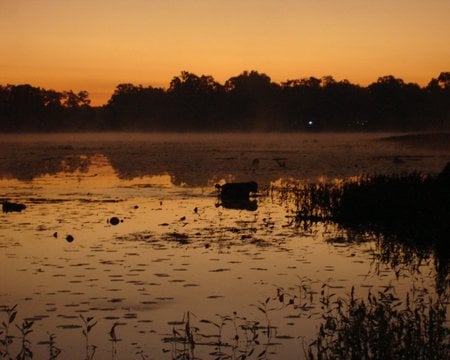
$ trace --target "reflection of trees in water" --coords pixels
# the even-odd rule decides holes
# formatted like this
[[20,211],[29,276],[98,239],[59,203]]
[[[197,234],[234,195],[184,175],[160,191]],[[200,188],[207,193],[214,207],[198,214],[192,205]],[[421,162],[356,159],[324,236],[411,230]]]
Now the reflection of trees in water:
[[185,185],[195,187],[214,186],[214,183],[224,179],[228,181],[234,180],[239,181],[257,180],[262,185],[290,173],[284,168],[279,167],[275,161],[269,159],[265,169],[259,172],[254,163],[254,154],[237,149],[231,150],[224,154],[219,146],[215,148],[209,144],[204,146],[198,145],[191,146],[185,143],[166,143],[124,142],[120,143],[83,146],[54,145],[44,144],[0,144],[0,176],[28,181],[46,174],[54,175],[60,172],[72,172],[79,171],[84,173],[89,170],[95,171],[96,164],[91,161],[92,157],[100,154],[106,157],[119,179],[128,180],[141,177],[169,174],[174,185]]
[[[89,158],[97,154],[104,155],[120,179],[128,179],[165,174],[169,175],[175,185],[186,185],[196,187],[212,186],[221,180],[232,181],[255,181],[263,187],[281,178],[310,179],[321,177],[346,177],[359,175],[363,172],[368,173],[388,173],[418,169],[429,172],[438,172],[446,159],[444,153],[429,152],[431,158],[421,157],[415,158],[413,150],[382,141],[374,141],[378,136],[367,134],[356,135],[330,134],[310,135],[294,134],[231,134],[225,135],[209,134],[107,134],[57,134],[35,138],[29,137],[30,142],[26,142],[27,136],[0,142],[0,176],[28,180],[47,174],[54,174],[61,171],[73,171],[77,169],[83,172],[87,165],[94,171],[95,164],[83,164],[83,157]],[[403,155],[406,160],[400,165],[393,163],[394,158]]]
[[0,147],[1,151],[0,164],[0,177],[14,178],[24,181],[29,181],[46,174],[53,175],[60,172],[72,173],[78,171],[85,174],[89,169],[91,165],[90,157],[95,153],[91,151],[86,152],[84,151],[75,150],[70,146],[43,146],[39,145],[30,147],[25,151],[18,150],[17,144],[2,144]]

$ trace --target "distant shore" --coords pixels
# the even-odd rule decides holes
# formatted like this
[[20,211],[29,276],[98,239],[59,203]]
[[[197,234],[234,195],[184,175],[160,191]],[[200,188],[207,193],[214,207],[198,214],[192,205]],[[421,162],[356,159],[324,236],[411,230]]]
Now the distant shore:
[[422,147],[430,149],[443,150],[450,150],[450,132],[434,132],[432,133],[420,133],[390,136],[383,139],[384,140],[398,142],[410,146],[418,147]]

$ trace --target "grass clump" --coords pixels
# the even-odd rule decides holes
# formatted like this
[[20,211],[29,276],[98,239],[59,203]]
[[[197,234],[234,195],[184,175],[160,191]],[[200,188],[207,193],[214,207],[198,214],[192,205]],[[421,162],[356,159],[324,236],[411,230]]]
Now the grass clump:
[[395,237],[397,241],[420,247],[433,247],[446,259],[450,253],[450,245],[447,237],[450,232],[450,162],[438,176],[424,175],[418,173],[386,175],[364,176],[357,179],[332,183],[323,182],[299,185],[287,191],[293,191],[297,210],[295,217],[296,223],[302,225],[329,221],[334,222],[347,229],[375,232],[390,237]]
[[338,299],[334,301],[325,298],[322,304],[328,304],[322,316],[323,320],[316,338],[308,347],[306,355],[309,360],[320,359],[445,359],[450,359],[450,330],[445,326],[446,316],[446,308],[445,301],[428,299],[422,297],[412,300],[408,296],[403,304],[388,287],[386,290],[375,294],[369,293],[366,300],[356,298],[353,289],[347,299]]
[[420,242],[429,242],[440,243],[446,235],[450,229],[448,220],[450,213],[450,183],[443,181],[438,177],[424,176],[417,173],[402,175],[382,175],[370,177],[363,177],[356,182],[345,183],[337,194],[330,194],[333,199],[330,207],[333,219],[346,227],[365,227],[372,229],[394,234]]

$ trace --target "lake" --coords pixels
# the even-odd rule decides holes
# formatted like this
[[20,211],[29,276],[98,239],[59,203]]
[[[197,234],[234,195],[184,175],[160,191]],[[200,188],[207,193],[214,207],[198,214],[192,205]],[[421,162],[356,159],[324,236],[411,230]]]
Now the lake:
[[[390,134],[163,134],[96,134],[0,135],[0,199],[27,205],[23,212],[3,213],[0,225],[0,289],[1,321],[7,321],[6,309],[17,304],[14,324],[20,325],[25,318],[34,322],[28,338],[35,358],[50,358],[49,333],[54,335],[55,347],[61,350],[60,358],[81,358],[92,355],[94,359],[129,359],[190,358],[238,358],[242,357],[280,359],[305,358],[304,349],[315,337],[324,313],[324,297],[346,297],[354,286],[357,295],[363,298],[370,292],[392,290],[401,300],[407,296],[434,295],[442,274],[437,274],[434,258],[400,254],[390,257],[375,238],[351,232],[329,223],[317,223],[305,229],[294,222],[295,204],[281,189],[290,184],[347,179],[365,174],[391,174],[418,171],[436,175],[450,160],[449,148],[387,140]],[[253,211],[225,208],[218,201],[215,183],[255,181],[260,185]],[[12,324],[9,331],[14,338],[7,350],[14,358],[20,348],[20,331]],[[186,346],[187,332],[194,337]]]

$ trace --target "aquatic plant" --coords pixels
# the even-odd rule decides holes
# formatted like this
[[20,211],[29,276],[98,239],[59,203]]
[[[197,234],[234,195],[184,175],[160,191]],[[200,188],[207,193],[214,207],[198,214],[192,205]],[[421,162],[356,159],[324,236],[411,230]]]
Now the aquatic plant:
[[450,257],[450,244],[448,237],[450,230],[450,164],[438,176],[424,175],[418,173],[364,176],[343,181],[320,181],[316,183],[299,183],[272,190],[271,195],[278,193],[280,200],[293,206],[291,221],[289,225],[293,225],[305,233],[311,232],[317,224],[337,224],[342,230],[363,234],[363,238],[376,239],[382,247],[392,248],[392,244],[402,244],[416,252],[420,258],[427,258],[434,253],[440,274],[448,270],[448,261]]
[[13,324],[15,319],[17,315],[17,304],[12,307],[6,306],[1,309],[6,313],[7,317],[6,321],[2,321],[0,333],[1,337],[0,342],[1,347],[0,350],[0,355],[3,357],[9,356],[9,347],[13,341],[13,336],[10,335],[10,328],[11,324]]
[[[257,359],[261,359],[265,358],[268,348],[272,345],[271,340],[277,327],[272,326],[268,317],[268,307],[273,299],[271,298],[266,302],[262,302],[257,305],[266,311],[266,325],[261,325],[260,321],[249,320],[245,317],[239,316],[237,312],[233,312],[232,315],[225,315],[215,314],[217,320],[201,319],[198,324],[210,325],[214,327],[216,332],[211,333],[197,326],[192,323],[192,317],[196,317],[191,313],[184,314],[182,321],[170,322],[173,326],[171,335],[163,339],[164,343],[171,344],[171,350],[163,349],[163,352],[171,352],[173,359],[197,359],[194,350],[198,347],[213,348],[209,355],[217,359],[246,359],[255,354]],[[261,340],[261,334],[265,335],[265,341]],[[259,347],[259,354],[257,351]]]
[[[272,295],[254,305],[265,318],[261,321],[240,316],[235,310],[231,315],[216,314],[216,320],[203,319],[196,323],[196,316],[190,312],[184,313],[181,321],[173,321],[171,334],[163,339],[163,343],[172,345],[170,349],[162,348],[163,353],[168,353],[172,359],[197,359],[196,349],[201,348],[198,352],[203,356],[207,350],[209,356],[219,359],[266,359],[275,351],[273,339],[296,339],[288,335],[276,335],[277,327],[272,324],[271,314],[276,311],[283,311],[297,318],[307,318],[319,316],[321,323],[316,337],[304,345],[304,355],[309,360],[326,359],[449,359],[450,349],[450,330],[447,323],[446,312],[450,295],[431,295],[427,288],[419,288],[401,298],[397,297],[393,286],[386,286],[383,291],[369,292],[365,298],[358,298],[354,287],[346,297],[339,297],[337,287],[330,283],[318,284],[306,277],[299,277],[297,284],[287,289],[276,286]],[[31,345],[26,336],[31,333],[33,322],[25,319],[22,326],[15,326],[21,333],[20,349],[16,359],[33,359]],[[2,325],[0,332],[2,336],[1,358],[14,358],[4,349],[5,337],[10,339],[8,345],[12,343],[13,336],[7,335],[5,331],[16,319],[17,311],[15,307],[2,307],[8,318]],[[94,359],[96,347],[90,344],[89,335],[92,329],[97,323],[93,318],[80,315],[83,325],[82,333],[85,338],[86,359]],[[57,358],[61,351],[56,345],[54,335],[49,333],[49,339],[38,344],[48,345],[48,358],[52,360]],[[118,358],[116,345],[118,340],[116,329],[119,323],[115,322],[108,333],[112,346],[111,359]],[[215,328],[213,333],[200,328],[201,324]],[[141,350],[136,355],[143,359],[150,358]]]
[[21,335],[21,349],[19,353],[16,358],[17,360],[21,360],[32,359],[33,357],[33,353],[31,349],[31,344],[27,337],[32,331],[33,321],[25,319],[22,324],[21,326],[16,325],[16,326],[19,330]]
[[442,299],[435,299],[422,297],[412,298],[408,295],[404,303],[398,299],[390,287],[386,287],[385,291],[380,291],[376,294],[369,293],[366,300],[358,299],[353,288],[347,299],[340,298],[334,299],[333,294],[326,294],[322,292],[322,303],[324,307],[322,313],[322,323],[316,338],[309,344],[305,354],[309,360],[320,359],[449,359],[450,349],[450,331],[446,324],[446,301]]
[[[15,358],[17,360],[33,359],[33,353],[31,345],[32,345],[27,336],[33,331],[32,326],[33,328],[34,321],[25,318],[20,326],[14,323],[18,313],[17,304],[12,307],[2,305],[1,310],[6,313],[7,317],[6,321],[3,321],[1,325],[0,335],[2,335],[0,342],[0,357],[3,358],[12,359],[10,348],[13,344],[15,338],[20,340],[20,344],[16,344],[15,348],[18,352]],[[16,337],[10,334],[10,328],[13,323],[20,333],[20,337]]]
[[200,320],[200,323],[210,324],[216,327],[218,332],[216,336],[217,336],[217,340],[216,341],[218,346],[221,346],[223,343],[223,338],[222,340],[224,326],[225,326],[227,322],[228,322],[232,319],[228,316],[225,316],[218,314],[215,315],[220,319],[217,322],[212,320],[204,319]]
[[112,358],[113,360],[117,358],[117,343],[118,341],[117,336],[115,330],[119,323],[115,322],[111,328],[109,334],[109,339],[111,342],[111,350]]
[[443,245],[445,235],[449,229],[448,216],[450,212],[450,190],[447,182],[441,181],[439,177],[424,176],[417,173],[402,175],[381,175],[369,177],[363,177],[356,182],[345,183],[339,191],[332,194],[333,201],[331,209],[333,219],[344,226],[351,227],[361,226],[391,234],[403,236],[404,241],[412,241],[416,244],[425,244],[430,243]]
[[48,345],[49,359],[50,360],[55,360],[60,354],[61,353],[61,349],[56,346],[56,342],[55,340],[56,336],[52,333],[47,333],[49,338],[48,339],[47,341],[43,341],[38,344],[44,345]]
[[94,357],[96,349],[96,345],[90,345],[89,342],[89,334],[92,329],[97,323],[97,321],[94,322],[94,317],[89,317],[85,318],[81,313],[80,317],[83,323],[83,328],[82,333],[85,339],[85,352],[86,354],[85,359],[88,360],[92,360]]
[[265,301],[260,301],[255,305],[258,310],[263,313],[266,321],[266,325],[263,329],[263,334],[264,332],[267,337],[267,341],[269,344],[274,334],[274,331],[276,331],[276,328],[272,326],[269,314],[272,310],[273,311],[277,309],[276,307],[270,306],[270,302],[271,298],[267,297]]
[[[172,359],[195,359],[195,349],[197,341],[196,338],[199,329],[191,324],[191,315],[194,315],[190,312],[188,312],[183,315],[182,321],[178,322],[172,322],[172,336],[164,338],[163,342],[171,344],[172,348]],[[163,350],[164,352],[170,350]],[[181,344],[181,347],[177,346]]]
[[[333,221],[350,228],[361,228],[393,233],[415,241],[432,242],[436,243],[440,242],[448,230],[450,225],[447,220],[450,213],[450,188],[448,180],[442,174],[435,176],[413,173],[403,174],[365,176],[345,181],[324,182],[300,184],[280,190],[280,197],[294,202],[296,210],[296,221]],[[293,198],[288,199],[287,192],[292,192]]]

